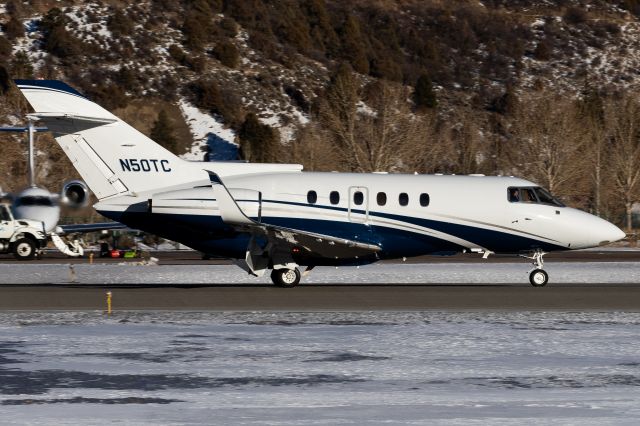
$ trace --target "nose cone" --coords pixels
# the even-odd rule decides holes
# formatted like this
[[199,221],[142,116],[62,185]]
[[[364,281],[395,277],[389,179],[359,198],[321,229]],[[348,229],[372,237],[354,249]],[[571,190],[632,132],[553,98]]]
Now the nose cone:
[[574,249],[594,247],[606,245],[622,239],[627,235],[622,230],[613,224],[599,217],[577,210],[573,210],[571,217],[572,224],[569,226],[574,229],[574,238],[570,248]]
[[598,230],[598,234],[602,239],[599,243],[599,245],[605,245],[614,242],[618,241],[626,237],[626,233],[621,230],[621,229],[614,225],[609,222],[603,221],[607,224],[600,227],[602,228]]
[[44,227],[47,232],[51,231],[57,224],[59,220],[59,207],[25,206],[21,206],[14,209],[14,214],[17,219],[25,219],[44,222]]

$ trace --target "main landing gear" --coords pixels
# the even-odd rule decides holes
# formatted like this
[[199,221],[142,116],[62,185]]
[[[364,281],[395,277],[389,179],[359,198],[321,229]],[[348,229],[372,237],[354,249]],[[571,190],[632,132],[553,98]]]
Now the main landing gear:
[[537,250],[532,256],[522,256],[533,260],[534,269],[530,271],[529,275],[529,279],[532,286],[537,287],[541,287],[545,286],[548,282],[549,278],[548,273],[542,269],[544,264],[543,257],[546,253],[541,250]]
[[272,270],[271,277],[274,284],[279,287],[286,288],[290,288],[294,287],[299,284],[301,278],[301,274],[298,268],[289,269],[285,268],[280,269],[276,269]]

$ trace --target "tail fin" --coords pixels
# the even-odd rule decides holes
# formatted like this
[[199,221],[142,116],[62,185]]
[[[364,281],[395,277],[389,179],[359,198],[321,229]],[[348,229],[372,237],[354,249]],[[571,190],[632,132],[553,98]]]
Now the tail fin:
[[193,180],[192,169],[186,161],[182,160],[100,106],[90,101],[77,91],[63,82],[52,80],[15,80],[16,84],[35,111],[31,116],[44,122],[86,183],[99,199],[125,193],[136,193],[164,186],[171,186]]

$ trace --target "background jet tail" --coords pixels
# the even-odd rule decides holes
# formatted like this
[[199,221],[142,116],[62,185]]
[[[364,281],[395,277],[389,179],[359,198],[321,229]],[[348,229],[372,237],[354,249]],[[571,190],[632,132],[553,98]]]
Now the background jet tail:
[[81,176],[96,196],[100,199],[131,192],[137,193],[161,187],[173,186],[194,179],[193,170],[189,163],[179,158],[105,109],[86,98],[80,93],[63,82],[52,80],[15,80],[16,84],[35,111],[32,117],[44,122]]

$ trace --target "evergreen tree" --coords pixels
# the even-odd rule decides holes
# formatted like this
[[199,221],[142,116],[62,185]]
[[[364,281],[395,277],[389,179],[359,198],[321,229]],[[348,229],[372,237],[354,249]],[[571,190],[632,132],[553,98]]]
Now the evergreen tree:
[[4,36],[0,35],[0,61],[7,59],[11,56],[12,50],[12,46],[11,44]]
[[42,30],[44,34],[44,49],[60,58],[70,58],[81,54],[82,44],[78,39],[73,36],[66,30],[66,26],[69,22],[69,18],[58,8],[52,8],[43,18],[40,24]]
[[433,87],[431,80],[427,74],[422,74],[418,79],[416,83],[413,95],[414,101],[416,108],[420,109],[427,108],[435,108],[437,105],[437,99]]
[[33,74],[34,70],[30,60],[27,55],[23,52],[18,52],[14,55],[14,59],[11,63],[11,69],[13,78],[24,78],[28,79],[33,78]]
[[155,121],[150,134],[150,138],[173,153],[177,153],[177,140],[174,134],[174,128],[166,112],[163,108],[158,115],[157,120]]
[[257,116],[253,113],[248,113],[238,133],[238,137],[240,141],[240,154],[243,159],[253,162],[268,162],[275,158],[277,154],[276,151],[279,138],[277,131],[269,126],[260,122]]
[[207,40],[207,33],[200,17],[194,13],[190,13],[185,19],[182,29],[185,39],[185,45],[189,48],[195,51],[200,51]]
[[349,15],[346,20],[342,30],[343,57],[348,60],[349,60],[354,70],[362,74],[369,74],[369,64],[366,52],[366,48],[360,29],[360,25],[358,21],[353,15]]
[[[195,51],[200,51],[209,39],[209,35],[213,33],[213,26],[214,16],[211,4],[205,0],[190,0],[182,29],[185,39],[186,46]],[[215,10],[219,9],[219,5],[213,4]]]
[[234,44],[226,40],[219,43],[215,46],[214,51],[215,56],[219,59],[222,64],[230,68],[235,68],[238,64],[240,56],[237,49]]
[[12,15],[10,19],[4,26],[4,30],[6,35],[10,40],[14,40],[25,35],[24,27],[21,21]]
[[332,25],[324,0],[311,0],[302,3],[301,7],[306,8],[306,13],[308,17],[312,41],[317,49],[323,52],[329,56],[335,56],[338,47],[340,43],[337,35]]
[[119,36],[125,36],[130,35],[133,31],[134,27],[133,23],[129,17],[123,13],[123,11],[119,9],[115,9],[114,13],[108,18],[107,23],[107,27],[114,35]]
[[11,78],[8,71],[7,70],[4,66],[0,64],[0,95],[2,95],[6,94],[9,90],[11,86]]
[[518,104],[518,99],[515,93],[511,84],[507,84],[506,90],[504,94],[494,98],[489,109],[502,115],[512,115],[516,111]]

